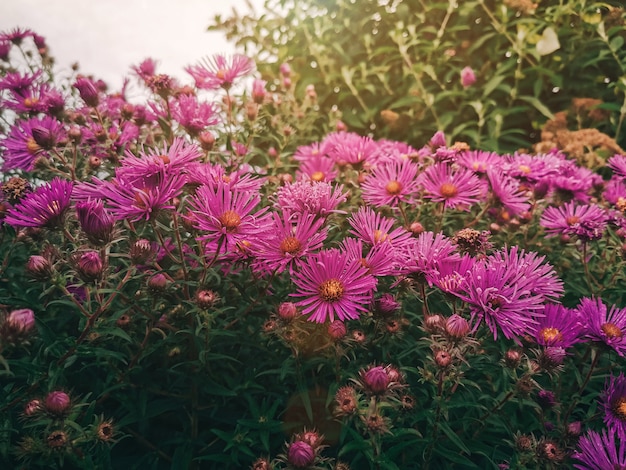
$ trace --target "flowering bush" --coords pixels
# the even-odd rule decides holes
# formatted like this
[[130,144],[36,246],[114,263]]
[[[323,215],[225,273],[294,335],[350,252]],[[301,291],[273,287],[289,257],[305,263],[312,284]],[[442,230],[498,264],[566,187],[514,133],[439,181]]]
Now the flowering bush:
[[[437,131],[419,146],[352,133],[342,121],[318,108],[316,87],[294,93],[290,66],[282,65],[270,87],[259,79],[247,84],[256,64],[242,55],[209,57],[187,68],[193,86],[159,73],[150,58],[133,68],[134,78],[150,95],[144,103],[129,102],[126,88],[110,94],[103,82],[80,74],[54,82],[45,40],[29,30],[18,29],[0,34],[2,134],[0,307],[2,444],[0,458],[6,468],[107,468],[400,469],[425,468],[608,468],[626,463],[626,378],[619,372],[626,350],[625,265],[626,156],[615,154],[596,173],[559,151],[500,153],[476,150]],[[466,72],[463,86],[475,86]]]

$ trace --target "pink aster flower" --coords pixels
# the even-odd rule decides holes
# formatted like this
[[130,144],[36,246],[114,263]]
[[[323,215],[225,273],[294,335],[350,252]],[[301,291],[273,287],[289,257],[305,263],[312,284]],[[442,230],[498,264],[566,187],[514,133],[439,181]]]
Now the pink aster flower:
[[542,316],[537,318],[538,323],[535,338],[538,344],[548,347],[559,347],[566,349],[577,343],[581,342],[582,329],[575,311],[574,311],[559,304],[547,303]]
[[476,77],[474,72],[472,68],[468,66],[466,66],[461,70],[460,75],[461,83],[464,88],[468,88],[476,82]]
[[493,200],[495,204],[503,207],[511,217],[529,210],[530,206],[528,200],[528,196],[521,191],[519,182],[508,176],[499,167],[489,167],[486,173],[489,181]]
[[596,204],[588,204],[580,205],[573,201],[571,201],[559,207],[549,207],[545,209],[540,219],[540,225],[545,228],[548,236],[566,235],[579,237],[583,241],[595,240],[601,238],[607,225],[608,217],[606,211]]
[[492,152],[477,150],[471,151],[464,151],[459,154],[456,161],[468,169],[478,173],[486,173],[487,169],[500,164],[503,158],[499,154]]
[[615,206],[619,209],[626,207],[626,182],[624,178],[619,176],[614,175],[605,185],[603,193],[603,197],[606,201]]
[[379,244],[369,247],[365,247],[362,240],[348,237],[344,239],[341,244],[341,249],[347,253],[349,259],[358,261],[366,268],[370,274],[377,277],[391,275],[397,270],[397,255],[391,244],[385,243]]
[[301,213],[308,212],[322,217],[326,217],[330,214],[335,212],[342,213],[344,212],[337,209],[339,204],[346,201],[347,193],[342,193],[343,189],[343,185],[333,187],[330,183],[324,182],[303,181],[287,184],[279,188],[276,193],[276,201],[278,206],[283,210],[295,213]]
[[32,30],[28,29],[24,29],[20,27],[17,27],[5,32],[0,33],[0,41],[8,41],[16,45],[19,45],[25,39],[33,34]]
[[301,307],[304,315],[309,315],[309,320],[319,323],[335,320],[335,315],[339,320],[357,319],[361,312],[367,311],[371,302],[376,284],[375,279],[360,262],[348,259],[347,254],[335,249],[328,249],[313,255],[303,261],[300,266],[300,270],[293,274],[292,279],[297,288],[296,292],[291,296],[303,298],[295,304]]
[[317,182],[323,181],[328,182],[333,181],[337,175],[337,171],[335,168],[335,161],[328,157],[323,155],[316,155],[301,162],[299,169],[296,172],[297,179],[305,179]]
[[441,265],[458,261],[461,257],[456,250],[456,246],[450,239],[440,232],[436,234],[433,232],[427,231],[422,233],[408,245],[402,254],[403,260],[402,272],[409,275],[417,276],[421,280],[426,280],[431,286],[441,274]]
[[322,227],[324,219],[317,218],[312,214],[305,213],[292,215],[284,211],[281,215],[274,213],[272,219],[272,223],[268,224],[267,232],[260,234],[256,244],[252,249],[256,259],[255,265],[262,271],[266,273],[280,273],[288,269],[292,275],[296,263],[305,257],[322,248],[323,243],[327,235],[327,230]]
[[189,66],[185,68],[195,81],[197,88],[204,89],[215,90],[219,88],[229,89],[237,79],[247,75],[254,71],[255,67],[254,61],[245,55],[239,54],[228,56],[217,54],[212,57],[205,58],[197,65]]
[[600,405],[604,411],[604,421],[607,426],[609,431],[623,441],[626,440],[626,377],[621,373],[616,377],[612,375],[607,380],[604,391],[601,397]]
[[578,313],[580,321],[585,329],[585,337],[597,342],[602,343],[616,351],[619,356],[624,356],[626,352],[626,308],[621,309],[613,305],[607,312],[607,307],[600,298],[583,298],[576,310]]
[[199,188],[189,202],[194,211],[193,215],[196,226],[201,232],[199,239],[207,242],[210,249],[215,248],[216,252],[223,252],[235,249],[237,245],[248,241],[248,237],[255,236],[265,228],[266,220],[262,218],[268,207],[255,211],[260,201],[259,192],[245,191],[229,187],[225,184],[219,184],[214,187],[205,185]]
[[4,220],[4,222],[15,227],[38,227],[57,228],[63,224],[66,212],[70,205],[70,200],[73,188],[73,183],[59,178],[54,178],[51,182],[39,187],[33,192],[28,194],[23,198],[13,207],[9,211]]
[[27,171],[32,171],[36,160],[41,157],[48,158],[49,152],[56,147],[61,139],[65,134],[63,126],[60,122],[53,118],[48,116],[40,118],[34,117],[24,121],[18,121],[11,129],[8,135],[1,143],[5,150],[3,156],[4,161],[3,166],[3,170],[20,169]]
[[177,99],[172,101],[170,105],[170,111],[173,118],[178,123],[188,132],[191,137],[196,136],[208,126],[212,126],[218,123],[219,119],[217,115],[217,110],[213,103],[205,102],[199,102],[195,96],[185,95],[181,95]]
[[484,191],[482,183],[474,173],[462,167],[456,169],[446,163],[440,162],[428,168],[418,177],[418,181],[425,191],[425,197],[436,202],[443,202],[446,208],[456,208],[462,210],[468,210],[472,204],[477,203]]
[[371,162],[371,158],[377,151],[378,147],[376,142],[369,137],[363,137],[355,133],[347,132],[337,132],[327,135],[322,144],[327,150],[328,156],[334,160],[339,167],[349,164],[356,168],[360,167],[365,162]]
[[577,451],[571,456],[580,462],[573,465],[577,470],[609,470],[622,469],[626,468],[626,442],[622,439],[618,439],[619,447],[617,446],[615,434],[604,428],[601,434],[591,430],[579,439],[577,445]]
[[408,246],[411,242],[412,234],[405,229],[401,227],[393,229],[394,219],[386,217],[376,212],[369,207],[361,207],[358,211],[349,217],[348,221],[351,227],[350,233],[360,239],[367,244],[371,246],[384,243],[388,243],[396,250],[400,250]]
[[626,178],[626,156],[617,154],[609,158],[607,162],[607,166],[613,170],[614,174],[622,178]]
[[495,256],[491,255],[485,261],[476,262],[465,278],[462,287],[464,292],[459,297],[468,303],[472,316],[479,321],[484,320],[496,339],[500,329],[508,340],[528,334],[535,335],[538,323],[537,318],[543,315],[546,295],[539,286],[545,280],[552,280],[552,271],[541,268],[537,276],[533,276],[529,268],[535,263],[526,264],[523,250],[518,254],[516,246],[504,252],[508,255]]
[[385,206],[396,207],[402,202],[411,202],[418,189],[418,184],[416,178],[418,170],[418,165],[408,159],[398,159],[377,165],[361,186],[363,199],[367,202],[377,207]]

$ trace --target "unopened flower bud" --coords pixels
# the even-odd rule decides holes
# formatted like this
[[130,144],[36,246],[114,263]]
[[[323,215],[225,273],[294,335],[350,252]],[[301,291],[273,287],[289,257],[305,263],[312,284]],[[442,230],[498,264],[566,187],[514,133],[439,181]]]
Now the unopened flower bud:
[[272,469],[270,461],[266,458],[258,458],[252,465],[251,470],[270,470]]
[[504,359],[506,364],[509,368],[513,369],[518,367],[521,361],[521,353],[517,350],[513,349],[509,349],[505,354],[505,355]]
[[40,400],[38,399],[32,399],[25,405],[24,410],[24,414],[27,416],[32,416],[41,411],[42,409],[42,404]]
[[339,120],[336,123],[335,127],[337,132],[344,132],[348,129],[347,128],[346,124]]
[[305,468],[311,466],[315,461],[315,452],[311,445],[302,441],[296,441],[289,445],[287,459],[290,464],[297,468]]
[[278,317],[284,321],[289,322],[295,318],[297,313],[297,308],[295,304],[291,302],[282,302],[278,308]]
[[556,399],[554,393],[548,390],[540,390],[537,395],[537,401],[542,408],[546,409],[554,407],[556,403]]
[[425,228],[424,227],[421,223],[417,222],[413,222],[412,224],[411,222],[409,229],[411,233],[415,236],[417,236],[424,232]]
[[397,301],[393,295],[389,293],[385,293],[375,301],[374,306],[374,314],[381,317],[389,317],[396,313],[400,307],[400,303]]
[[196,304],[202,309],[208,309],[214,306],[216,302],[217,302],[219,298],[217,294],[213,290],[207,289],[202,289],[197,291],[195,296]]
[[206,151],[211,151],[215,144],[216,139],[212,132],[208,131],[200,133],[198,137],[200,144],[201,148]]
[[276,158],[278,157],[278,153],[275,147],[274,148],[273,146],[269,148],[267,154],[268,152],[268,156],[269,156],[272,158]]
[[441,315],[437,314],[431,315],[426,315],[423,322],[424,328],[427,331],[432,334],[440,334],[445,332],[446,325],[446,321]]
[[101,278],[104,268],[103,262],[99,252],[95,251],[89,251],[82,254],[78,259],[76,268],[79,275],[85,282],[92,282]]
[[381,366],[372,366],[367,371],[363,371],[360,373],[363,384],[366,390],[375,395],[379,395],[385,393],[390,382],[389,376],[386,370]]
[[437,366],[443,369],[448,367],[451,364],[452,360],[450,353],[444,350],[440,350],[435,353],[435,362]]
[[329,324],[328,329],[328,334],[334,341],[338,341],[342,339],[346,336],[347,332],[346,326],[343,321],[339,320],[335,320]]
[[52,266],[48,258],[40,255],[31,255],[26,265],[26,270],[30,276],[36,279],[41,280],[47,280],[51,278],[52,272]]
[[6,320],[7,326],[12,330],[16,332],[22,333],[26,333],[34,327],[35,323],[35,318],[33,310],[29,309],[19,309],[11,312]]
[[308,84],[305,90],[306,96],[313,100],[317,98],[317,94],[315,88],[316,87],[312,84]]
[[470,331],[470,327],[468,321],[464,318],[457,314],[454,314],[446,320],[445,330],[448,337],[455,340],[459,340],[465,337]]
[[68,413],[71,405],[71,400],[68,394],[62,391],[53,391],[48,394],[45,398],[44,405],[46,411],[54,415],[58,416],[62,416]]
[[139,239],[134,242],[130,249],[130,255],[131,261],[135,264],[142,264],[146,262],[150,257],[154,255],[154,251],[152,245],[150,241],[146,239]]
[[289,77],[291,74],[291,68],[289,64],[287,63],[282,63],[279,68],[280,74],[284,77]]
[[99,102],[99,97],[98,90],[95,83],[93,81],[86,77],[79,76],[74,84],[74,87],[77,88],[81,97],[86,104],[91,107],[96,107]]
[[580,421],[569,422],[566,428],[566,432],[568,436],[575,437],[577,437],[581,435],[582,431],[582,425]]
[[252,98],[254,102],[261,105],[264,101],[267,93],[265,88],[266,84],[265,80],[255,79],[252,84]]
[[476,82],[476,77],[474,72],[472,68],[468,66],[465,66],[461,71],[461,83],[464,88],[468,88]]
[[89,157],[88,163],[90,168],[94,170],[99,168],[100,167],[102,163],[102,159],[95,155],[93,155]]
[[156,273],[148,279],[148,288],[153,292],[161,292],[165,291],[167,287],[169,282],[165,274],[161,273]]
[[84,233],[92,244],[99,247],[107,245],[112,240],[115,221],[109,212],[104,208],[104,204],[102,200],[88,200],[77,202],[76,207],[77,217]]

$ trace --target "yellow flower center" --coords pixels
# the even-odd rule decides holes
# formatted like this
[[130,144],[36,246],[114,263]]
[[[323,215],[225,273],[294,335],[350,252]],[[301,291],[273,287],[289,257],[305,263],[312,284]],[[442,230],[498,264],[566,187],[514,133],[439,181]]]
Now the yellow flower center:
[[520,165],[519,168],[520,171],[525,174],[529,174],[531,172],[531,168],[529,166],[525,165]]
[[218,79],[222,80],[225,78],[226,72],[224,69],[219,69],[215,74]]
[[159,155],[157,158],[161,160],[165,165],[169,164],[171,160],[170,159],[168,155],[162,154],[164,155]]
[[578,216],[570,216],[566,218],[566,221],[567,225],[571,226],[577,223],[580,219]]
[[39,103],[39,99],[36,97],[28,97],[23,100],[23,102],[24,106],[30,108],[35,106]]
[[396,181],[391,181],[389,182],[388,182],[385,188],[388,194],[392,195],[396,195],[400,193],[402,189],[402,185],[400,182]]
[[29,137],[27,140],[26,145],[27,150],[31,155],[35,155],[36,154],[42,150],[42,148],[38,145],[33,137]]
[[235,211],[229,210],[223,213],[218,219],[227,232],[234,232],[241,223],[241,218]]
[[311,180],[316,182],[320,182],[324,180],[324,173],[320,171],[315,171],[311,176]]
[[343,297],[344,290],[344,286],[340,279],[332,278],[327,280],[320,284],[319,289],[319,294],[322,299],[328,302],[335,302],[339,300]]
[[547,327],[540,330],[539,335],[547,344],[554,341],[560,341],[564,338],[561,333],[557,328],[551,327]]
[[382,230],[375,230],[374,233],[374,242],[377,243],[383,242],[387,240],[388,238],[388,234],[385,232],[380,231]]
[[601,326],[601,330],[604,332],[607,337],[611,339],[616,338],[620,338],[624,335],[621,329],[613,323],[606,323]]
[[279,246],[280,251],[284,254],[296,254],[301,248],[301,242],[295,237],[291,236],[282,240]]
[[447,183],[441,184],[440,191],[441,195],[446,198],[450,198],[454,197],[458,194],[458,190],[456,186],[452,183]]
[[621,396],[612,402],[611,407],[614,416],[618,418],[623,421],[626,421],[626,396]]

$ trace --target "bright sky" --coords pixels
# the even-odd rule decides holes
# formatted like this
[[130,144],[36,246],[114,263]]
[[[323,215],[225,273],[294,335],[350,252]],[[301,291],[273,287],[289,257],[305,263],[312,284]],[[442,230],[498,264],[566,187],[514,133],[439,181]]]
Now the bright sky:
[[[183,69],[187,65],[195,64],[202,57],[216,53],[234,53],[234,47],[219,33],[205,31],[216,13],[227,17],[234,7],[241,13],[249,11],[245,0],[0,0],[0,31],[10,30],[16,27],[29,28],[46,38],[50,50],[61,69],[68,69],[73,62],[80,62],[80,72],[103,79],[114,90],[121,88],[122,78],[130,70],[130,66],[136,64],[149,57],[156,59],[159,64],[156,72],[172,74],[187,83],[192,82]],[[258,13],[262,10],[263,0],[249,0]]]

